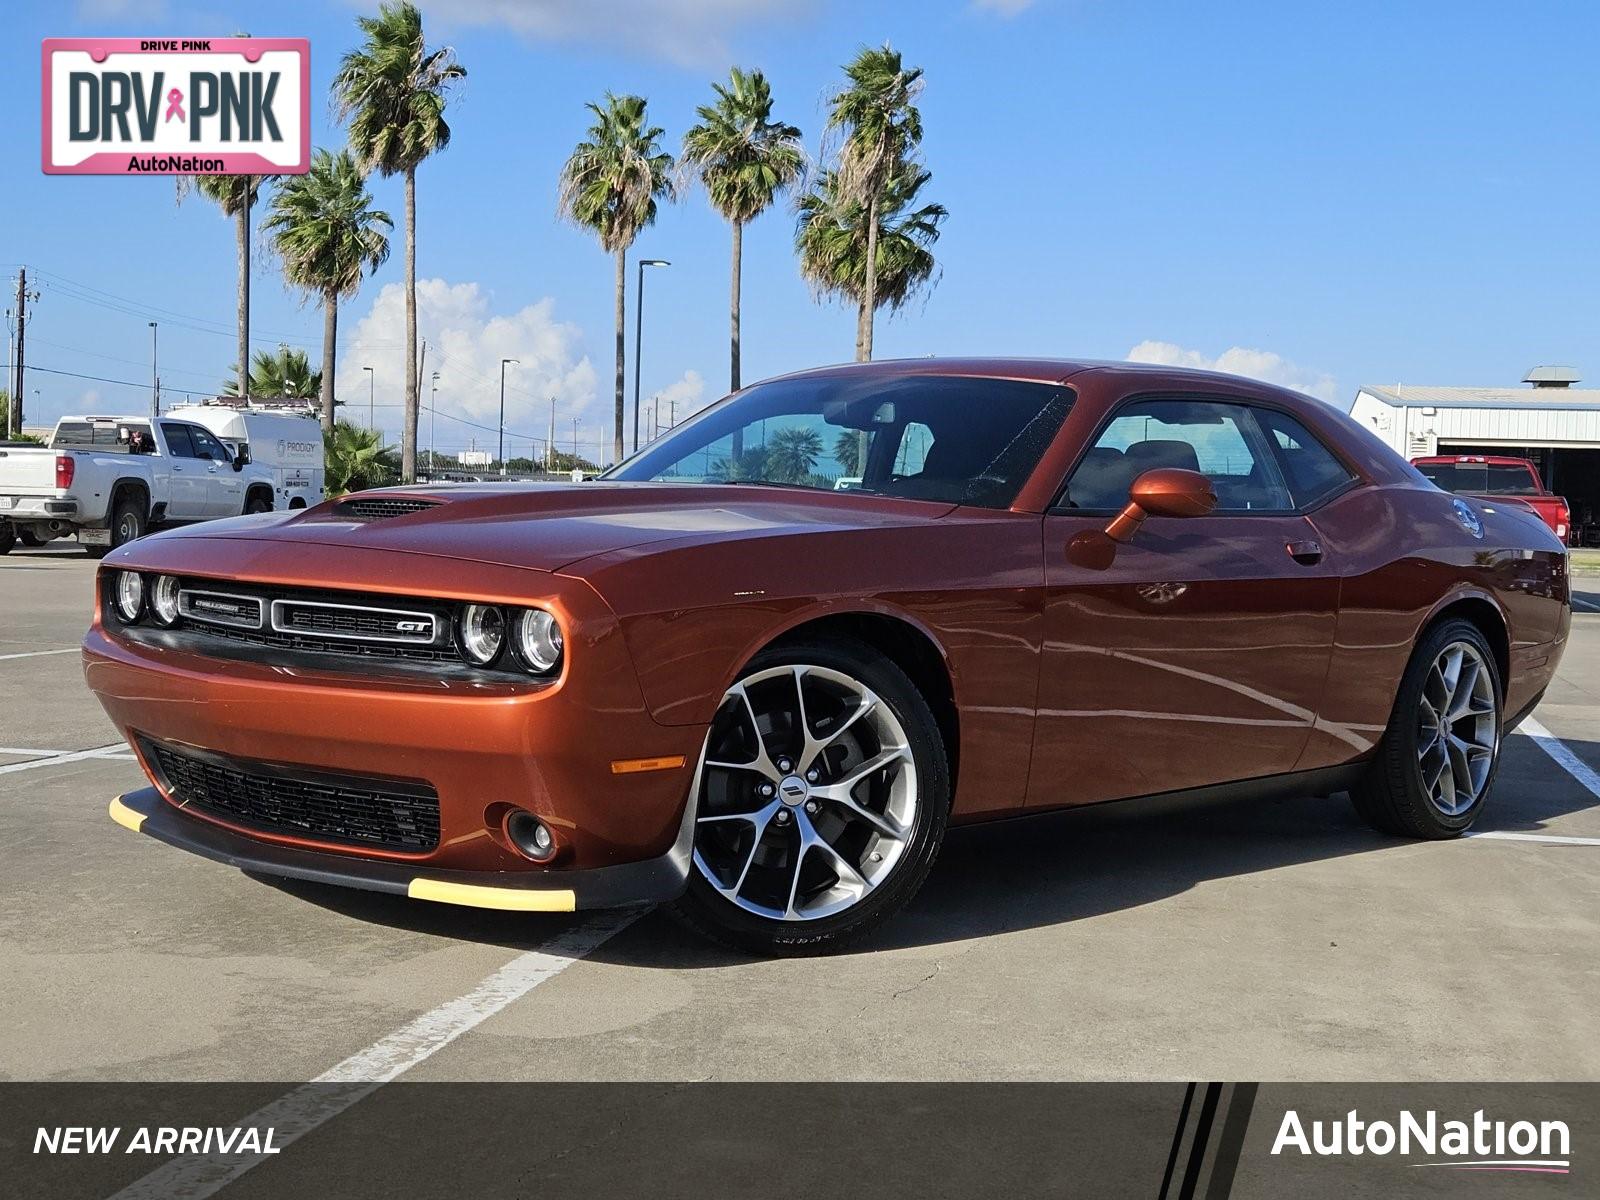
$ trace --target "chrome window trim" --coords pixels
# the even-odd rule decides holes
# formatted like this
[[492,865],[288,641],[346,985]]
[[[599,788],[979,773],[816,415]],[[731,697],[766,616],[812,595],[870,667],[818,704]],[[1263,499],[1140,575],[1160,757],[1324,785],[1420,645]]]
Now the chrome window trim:
[[[439,619],[436,614],[424,611],[395,609],[369,605],[342,604],[322,601],[293,599],[273,599],[270,605],[270,627],[273,632],[294,636],[331,639],[360,642],[381,642],[405,645],[434,646],[439,640]],[[426,635],[386,636],[371,634],[356,634],[299,628],[282,624],[280,620],[280,611],[286,604],[303,608],[350,611],[372,614],[382,614],[427,621],[429,628]]]
[[[179,616],[203,624],[213,624],[259,631],[263,626],[264,604],[260,597],[212,590],[180,587],[178,601]],[[231,619],[222,615],[194,612],[191,605],[192,598],[206,596],[238,603],[254,604],[256,612],[254,620]]]

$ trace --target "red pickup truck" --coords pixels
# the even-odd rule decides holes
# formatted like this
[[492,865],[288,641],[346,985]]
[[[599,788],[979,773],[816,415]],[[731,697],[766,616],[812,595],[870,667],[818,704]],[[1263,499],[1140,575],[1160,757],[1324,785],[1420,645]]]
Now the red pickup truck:
[[1492,456],[1462,455],[1422,457],[1411,460],[1413,465],[1434,484],[1445,491],[1489,499],[1512,500],[1522,503],[1533,509],[1564,543],[1568,541],[1570,514],[1566,500],[1546,490],[1533,464],[1526,459]]

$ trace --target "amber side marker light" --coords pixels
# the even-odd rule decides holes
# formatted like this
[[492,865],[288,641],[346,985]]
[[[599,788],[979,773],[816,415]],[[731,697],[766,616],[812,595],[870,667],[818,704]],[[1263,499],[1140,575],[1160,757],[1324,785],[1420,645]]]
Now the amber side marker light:
[[685,765],[687,759],[682,755],[620,760],[613,760],[610,765],[611,772],[618,775],[679,768]]

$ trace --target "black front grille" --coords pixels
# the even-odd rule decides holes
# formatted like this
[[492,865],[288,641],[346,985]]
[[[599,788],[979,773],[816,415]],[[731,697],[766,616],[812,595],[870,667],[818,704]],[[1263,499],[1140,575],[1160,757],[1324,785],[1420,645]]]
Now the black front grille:
[[426,783],[322,772],[310,768],[253,762],[143,738],[139,739],[147,762],[157,770],[167,791],[178,804],[252,829],[353,846],[378,846],[404,852],[426,852],[436,847],[439,839],[439,806],[436,791]]
[[322,635],[329,638],[362,640],[430,646],[438,640],[439,622],[431,611],[391,608],[371,605],[285,599],[274,601],[271,607],[271,627],[278,633]]
[[406,515],[437,506],[437,501],[407,498],[374,496],[367,497],[357,496],[337,503],[333,511],[339,516],[364,521],[374,521]]
[[174,631],[170,639],[175,645],[199,650],[216,649],[215,639],[252,645],[297,651],[317,656],[335,656],[356,659],[399,660],[465,665],[453,643],[432,646],[338,640],[306,635],[268,631],[250,631],[219,626]]

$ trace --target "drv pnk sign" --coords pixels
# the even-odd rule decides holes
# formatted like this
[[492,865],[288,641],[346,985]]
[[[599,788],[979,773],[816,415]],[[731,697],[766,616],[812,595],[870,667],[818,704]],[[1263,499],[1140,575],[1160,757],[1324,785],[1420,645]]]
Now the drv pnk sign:
[[47,174],[304,174],[310,167],[309,42],[305,39],[237,38],[187,39],[89,39],[45,39],[42,54],[42,167]]

